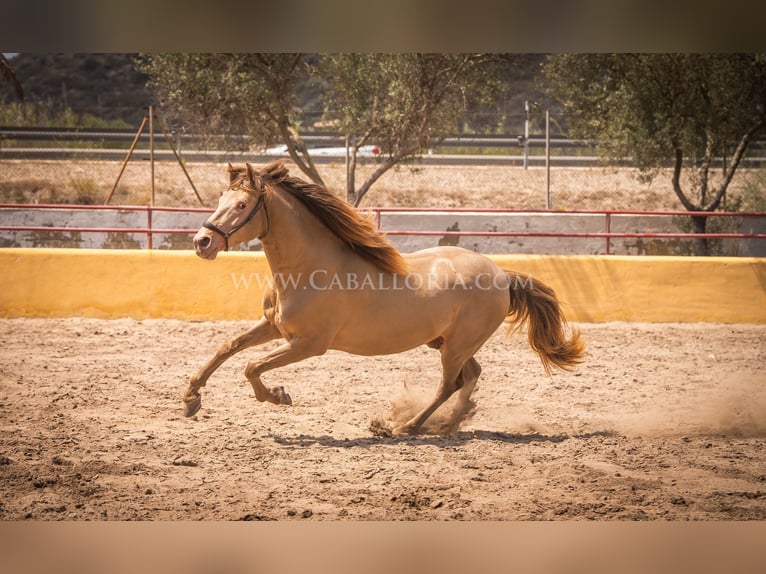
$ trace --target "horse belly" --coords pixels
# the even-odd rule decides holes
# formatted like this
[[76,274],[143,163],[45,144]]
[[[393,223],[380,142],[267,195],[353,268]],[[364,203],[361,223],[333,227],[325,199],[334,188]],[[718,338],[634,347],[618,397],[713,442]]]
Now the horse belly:
[[331,348],[361,355],[378,355],[399,353],[446,338],[453,329],[473,329],[491,334],[504,319],[508,308],[508,289],[478,289],[469,285],[457,287],[454,283],[445,287],[441,285],[423,286],[419,289],[389,289],[376,292],[357,293],[345,302],[344,311],[346,318],[331,344]]

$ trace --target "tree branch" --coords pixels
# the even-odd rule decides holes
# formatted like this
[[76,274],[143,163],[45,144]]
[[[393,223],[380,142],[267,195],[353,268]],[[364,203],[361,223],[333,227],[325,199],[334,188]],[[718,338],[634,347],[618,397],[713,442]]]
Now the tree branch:
[[398,160],[394,159],[393,157],[389,157],[376,169],[360,187],[358,191],[355,193],[354,206],[358,207],[364,197],[374,183],[386,172],[396,165]]
[[705,148],[705,155],[700,170],[701,175],[699,187],[700,193],[700,206],[705,206],[706,199],[708,190],[709,172],[714,153],[714,147],[715,139],[708,122],[705,129],[705,137],[706,141]]
[[675,159],[672,180],[673,189],[683,206],[689,211],[697,211],[701,209],[686,198],[680,184],[680,178],[683,162],[683,153],[681,148],[677,145],[675,145]]
[[299,133],[286,122],[280,121],[278,125],[281,136],[286,145],[289,156],[294,161],[301,171],[307,175],[314,183],[324,186],[325,185],[313,162]]
[[766,125],[766,121],[760,119],[744,134],[738,143],[730,162],[728,169],[725,170],[724,179],[714,198],[709,205],[703,208],[708,211],[714,211],[719,205],[746,151],[752,137],[762,128]]
[[0,54],[0,80],[7,82],[12,86],[19,100],[23,102],[24,100],[24,95],[22,87],[16,76],[15,72],[10,64],[4,55]]
[[374,183],[385,173],[404,159],[413,155],[420,149],[417,145],[413,145],[406,148],[402,152],[387,158],[368,178],[360,187],[355,196],[354,206],[358,207],[364,197]]

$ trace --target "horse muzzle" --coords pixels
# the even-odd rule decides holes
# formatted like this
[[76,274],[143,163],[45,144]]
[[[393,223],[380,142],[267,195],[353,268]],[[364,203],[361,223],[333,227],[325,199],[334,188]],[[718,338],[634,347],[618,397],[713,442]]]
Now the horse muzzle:
[[203,227],[196,233],[193,239],[193,243],[196,255],[204,259],[212,260],[216,258],[217,254],[223,247],[223,240]]

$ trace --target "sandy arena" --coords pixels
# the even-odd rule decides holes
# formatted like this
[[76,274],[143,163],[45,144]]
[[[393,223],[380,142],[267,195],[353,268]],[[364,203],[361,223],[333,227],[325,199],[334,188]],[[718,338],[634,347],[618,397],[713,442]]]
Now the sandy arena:
[[524,337],[499,330],[476,356],[484,369],[475,394],[476,412],[453,436],[383,437],[370,431],[371,421],[401,416],[435,390],[440,373],[438,352],[424,347],[396,356],[365,358],[334,352],[266,374],[265,384],[283,384],[293,397],[291,408],[258,403],[242,372],[248,360],[263,352],[255,348],[233,358],[213,376],[203,394],[202,410],[194,419],[184,419],[180,399],[188,379],[221,343],[247,329],[247,322],[190,322],[174,320],[106,320],[76,319],[0,319],[0,520],[766,520],[766,325],[608,323],[579,325],[588,346],[587,362],[574,372],[547,377]]

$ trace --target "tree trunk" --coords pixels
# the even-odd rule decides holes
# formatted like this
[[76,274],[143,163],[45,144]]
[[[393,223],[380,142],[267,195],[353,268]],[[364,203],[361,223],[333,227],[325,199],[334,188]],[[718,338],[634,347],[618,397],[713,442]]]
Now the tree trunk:
[[356,157],[357,149],[351,145],[350,135],[346,135],[345,141],[346,165],[346,194],[348,203],[355,206],[357,205],[357,198],[355,178],[356,162]]
[[313,182],[324,187],[324,182],[315,165],[298,131],[288,124],[290,123],[286,119],[279,123],[279,128],[282,139],[286,146],[289,156],[301,171]]
[[[695,249],[695,254],[698,256],[708,256],[709,254],[708,242],[706,237],[698,237],[694,239]],[[691,216],[694,224],[694,233],[701,234],[706,233],[707,216]]]

